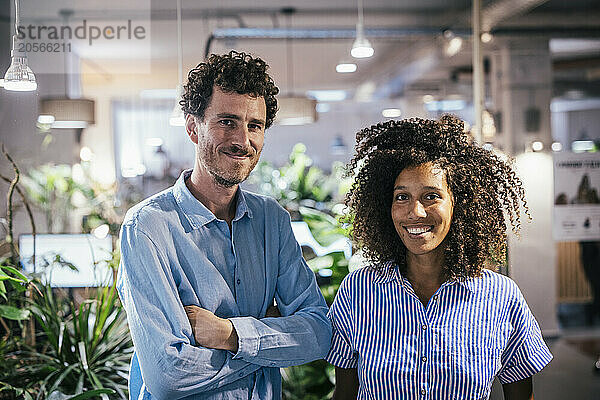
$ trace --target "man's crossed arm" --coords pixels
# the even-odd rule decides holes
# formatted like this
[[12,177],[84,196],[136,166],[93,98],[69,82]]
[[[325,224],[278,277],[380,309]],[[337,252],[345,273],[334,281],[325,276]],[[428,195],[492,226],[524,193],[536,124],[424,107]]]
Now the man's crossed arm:
[[[226,350],[235,353],[238,351],[238,335],[231,321],[227,319],[219,318],[212,312],[197,306],[191,305],[184,308],[191,325],[195,340],[197,345],[213,349]],[[266,313],[266,317],[280,317],[281,315],[276,306],[270,306]]]

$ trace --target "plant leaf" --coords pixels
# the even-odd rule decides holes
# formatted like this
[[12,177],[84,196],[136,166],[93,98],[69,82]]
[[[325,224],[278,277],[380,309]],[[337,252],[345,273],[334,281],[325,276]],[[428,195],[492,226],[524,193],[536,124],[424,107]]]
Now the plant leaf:
[[5,318],[12,320],[24,320],[28,319],[30,315],[30,311],[25,309],[20,309],[13,306],[4,305],[0,305],[0,317]]
[[0,268],[3,270],[8,271],[17,276],[24,283],[29,281],[28,278],[15,268],[7,265],[2,265]]

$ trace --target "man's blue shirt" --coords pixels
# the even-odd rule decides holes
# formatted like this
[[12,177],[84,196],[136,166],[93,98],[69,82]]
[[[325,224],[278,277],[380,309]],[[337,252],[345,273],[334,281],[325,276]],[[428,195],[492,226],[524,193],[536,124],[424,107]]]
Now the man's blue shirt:
[[[135,348],[130,375],[130,398],[157,399],[279,399],[281,395],[281,379],[279,368],[305,363],[325,356],[330,346],[331,328],[324,299],[293,235],[289,214],[272,199],[238,189],[236,212],[230,231],[227,222],[217,219],[186,187],[185,180],[191,173],[185,170],[174,186],[145,200],[128,211],[121,232],[121,261],[117,283],[118,290],[126,311]],[[232,321],[239,338],[237,354],[196,346],[190,324],[183,307],[188,305],[196,305]],[[265,319],[265,314],[275,298],[282,317]]]

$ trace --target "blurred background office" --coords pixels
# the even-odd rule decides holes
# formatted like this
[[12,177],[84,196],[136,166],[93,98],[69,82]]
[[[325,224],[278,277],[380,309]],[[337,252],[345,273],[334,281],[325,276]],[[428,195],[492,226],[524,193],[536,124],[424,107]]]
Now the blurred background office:
[[[68,304],[80,305],[112,283],[111,268],[117,265],[116,240],[124,211],[134,203],[171,185],[182,170],[193,166],[194,149],[183,128],[183,117],[177,103],[188,71],[212,53],[224,53],[234,49],[263,57],[280,89],[278,120],[267,132],[261,161],[245,187],[276,197],[298,223],[295,231],[329,301],[346,272],[361,266],[360,255],[345,242],[345,228],[336,220],[350,180],[343,178],[342,165],[351,158],[357,130],[388,119],[419,117],[434,118],[450,112],[465,120],[465,128],[482,147],[513,159],[525,186],[533,221],[524,223],[520,237],[509,237],[509,261],[499,267],[519,284],[556,358],[535,381],[536,397],[594,399],[600,392],[600,366],[593,365],[600,354],[600,316],[594,314],[594,281],[600,272],[598,252],[587,252],[600,237],[600,206],[597,193],[600,181],[600,105],[600,0],[313,0],[297,1],[187,0],[79,1],[0,0],[0,132],[0,141],[19,168],[21,195],[9,188],[16,171],[6,156],[0,162],[2,200],[12,192],[12,207],[0,201],[2,252],[7,258],[5,264],[39,277],[65,305],[65,310],[55,310],[58,331],[81,315]],[[284,371],[284,394],[287,399],[329,398],[332,386],[332,369],[320,363]],[[78,377],[76,367],[51,389],[69,394],[104,387],[122,390],[130,341],[113,344],[125,355],[113,361],[120,373],[98,382]],[[28,331],[37,338],[38,354],[49,336],[29,315],[20,314],[22,327],[3,313],[5,338]],[[75,344],[72,353],[57,345],[54,356],[58,366],[67,359],[75,365],[89,359]],[[37,261],[30,259],[34,251],[32,231],[26,201],[36,224]],[[32,376],[24,385],[34,395],[41,385]],[[16,359],[2,371],[7,377],[20,368]],[[110,304],[110,315],[123,319],[118,303]],[[2,301],[4,305],[27,311],[23,302]],[[79,326],[73,326],[73,343],[86,341],[75,338]],[[92,336],[87,352],[98,350]],[[492,398],[502,398],[496,387]]]

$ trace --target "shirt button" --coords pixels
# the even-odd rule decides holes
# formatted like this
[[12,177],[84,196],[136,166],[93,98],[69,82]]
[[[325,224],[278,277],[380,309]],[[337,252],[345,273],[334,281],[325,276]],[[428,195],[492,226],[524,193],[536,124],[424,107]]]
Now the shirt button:
[[269,363],[272,365],[270,366],[274,366],[277,364],[274,362]]
[[434,300],[437,300],[438,299],[438,295],[435,295],[434,298]]
[[240,377],[244,376],[243,375],[243,372],[241,372],[237,375]]
[[236,279],[238,280],[236,281],[238,285],[241,284],[241,280],[240,279]]
[[427,325],[425,324],[423,324],[422,327],[423,330],[426,330],[427,329]]
[[424,395],[426,394],[426,390],[425,389],[421,389],[421,394]]
[[427,357],[425,356],[424,356],[420,359],[424,362],[428,361],[427,360]]

